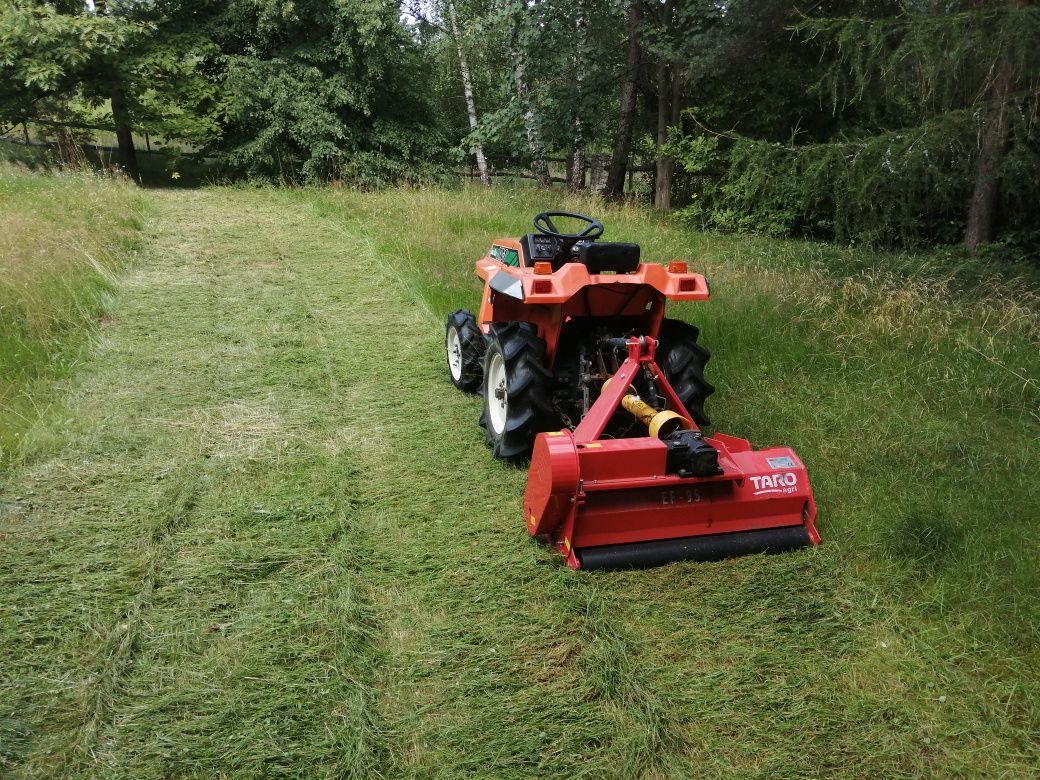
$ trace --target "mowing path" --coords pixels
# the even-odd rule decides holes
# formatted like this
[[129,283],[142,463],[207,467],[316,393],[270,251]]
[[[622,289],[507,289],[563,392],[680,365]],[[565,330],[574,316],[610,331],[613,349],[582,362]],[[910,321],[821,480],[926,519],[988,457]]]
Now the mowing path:
[[826,551],[613,575],[573,574],[525,535],[519,507],[524,473],[490,461],[476,423],[477,401],[452,389],[443,368],[441,319],[397,280],[393,263],[376,253],[361,224],[324,216],[294,193],[208,190],[155,194],[147,246],[122,283],[119,303],[90,361],[32,432],[34,457],[0,479],[0,637],[0,775],[14,777],[688,777],[883,776],[990,771],[1025,777],[1030,766],[1017,726],[993,720],[978,735],[956,728],[991,715],[982,705],[943,710],[907,686],[928,675],[909,652],[892,657],[878,640],[892,616],[841,574]]

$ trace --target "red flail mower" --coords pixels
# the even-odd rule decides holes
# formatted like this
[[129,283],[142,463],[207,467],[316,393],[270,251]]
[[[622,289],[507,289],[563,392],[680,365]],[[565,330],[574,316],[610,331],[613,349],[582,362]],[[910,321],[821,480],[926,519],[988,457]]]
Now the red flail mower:
[[[724,434],[705,435],[699,427],[709,425],[703,405],[714,389],[703,377],[710,352],[698,343],[698,328],[664,316],[666,301],[703,301],[709,297],[707,281],[684,263],[642,264],[637,244],[598,242],[604,225],[588,216],[546,211],[534,219],[535,233],[495,241],[475,269],[486,285],[478,317],[463,309],[448,316],[445,343],[449,373],[456,388],[484,396],[480,422],[494,457],[518,463],[531,458],[523,507],[528,531],[556,545],[572,568],[615,569],[657,565],[681,559],[714,560],[750,553],[776,552],[819,543],[814,500],[805,467],[790,447],[753,450],[747,440]],[[579,220],[584,228],[575,233],[560,232],[553,219]]]

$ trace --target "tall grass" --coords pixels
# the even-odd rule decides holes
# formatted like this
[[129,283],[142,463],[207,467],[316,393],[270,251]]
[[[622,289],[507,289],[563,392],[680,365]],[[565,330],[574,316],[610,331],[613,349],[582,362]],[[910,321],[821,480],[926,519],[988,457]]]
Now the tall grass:
[[77,360],[82,341],[97,325],[108,309],[116,269],[132,253],[138,239],[142,202],[140,194],[127,184],[87,174],[31,174],[12,165],[0,167],[0,462],[16,450],[21,433],[47,403],[46,382],[64,371]]
[[412,191],[360,196],[346,193],[303,196],[319,211],[352,229],[363,228],[379,253],[423,305],[440,317],[456,307],[477,307],[480,287],[472,266],[494,238],[529,232],[532,215],[541,209],[565,209],[598,215],[607,226],[606,240],[638,241],[648,262],[684,259],[710,278],[712,301],[671,306],[668,313],[700,325],[704,342],[716,352],[708,373],[719,390],[707,409],[718,429],[748,437],[758,446],[790,443],[808,463],[821,507],[821,524],[827,543],[848,551],[851,561],[872,560],[868,569],[883,582],[903,581],[920,605],[942,614],[960,608],[1020,649],[1037,641],[1035,596],[1040,590],[1036,550],[1040,492],[1032,473],[1040,459],[1040,278],[1033,269],[970,260],[950,254],[884,253],[832,245],[687,231],[639,207],[523,190],[489,192],[466,187],[458,191]]

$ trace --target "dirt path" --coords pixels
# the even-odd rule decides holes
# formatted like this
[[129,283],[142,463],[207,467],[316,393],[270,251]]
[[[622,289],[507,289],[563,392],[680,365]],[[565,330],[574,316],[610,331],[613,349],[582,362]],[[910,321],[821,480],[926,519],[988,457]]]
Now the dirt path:
[[[614,777],[775,776],[842,771],[853,759],[864,776],[920,764],[899,743],[912,727],[890,703],[886,678],[856,678],[850,660],[872,662],[843,595],[836,594],[826,558],[812,554],[606,577],[575,575],[526,538],[519,515],[524,473],[491,462],[476,426],[477,402],[459,395],[443,377],[440,320],[410,295],[354,224],[340,224],[302,205],[292,193],[211,190],[157,194],[149,246],[123,284],[119,311],[62,407],[35,427],[38,456],[2,480],[7,569],[0,572],[4,636],[15,637],[0,669],[0,767],[17,776]],[[886,707],[893,726],[879,729],[868,716]]]

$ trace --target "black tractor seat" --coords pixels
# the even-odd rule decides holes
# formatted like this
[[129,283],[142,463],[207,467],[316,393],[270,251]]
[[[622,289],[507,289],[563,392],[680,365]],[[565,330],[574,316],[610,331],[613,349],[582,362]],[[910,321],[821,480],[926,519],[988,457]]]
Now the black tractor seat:
[[606,272],[629,273],[637,270],[640,263],[640,245],[632,243],[608,242],[600,243],[587,243],[579,247],[577,255],[578,261],[585,265],[589,272],[595,274]]

